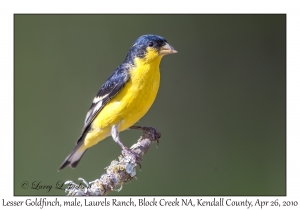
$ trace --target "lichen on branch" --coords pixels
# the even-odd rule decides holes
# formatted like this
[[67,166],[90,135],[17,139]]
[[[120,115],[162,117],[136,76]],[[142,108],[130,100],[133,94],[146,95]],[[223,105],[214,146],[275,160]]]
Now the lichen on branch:
[[[136,166],[140,165],[138,160],[137,160],[127,153],[124,153],[117,158],[120,160],[113,160],[109,166],[105,168],[107,172],[100,177],[100,178],[90,182],[89,183],[83,179],[79,178],[85,185],[77,184],[72,181],[66,181],[65,184],[68,185],[67,189],[64,191],[70,196],[97,196],[106,195],[110,192],[118,189],[122,189],[122,185],[127,182],[133,179],[136,175]],[[143,134],[137,142],[136,144],[132,145],[130,149],[132,153],[136,154],[140,158],[146,154],[152,142],[158,142],[161,135],[156,129],[152,127],[133,126],[129,129],[139,129],[143,131]]]

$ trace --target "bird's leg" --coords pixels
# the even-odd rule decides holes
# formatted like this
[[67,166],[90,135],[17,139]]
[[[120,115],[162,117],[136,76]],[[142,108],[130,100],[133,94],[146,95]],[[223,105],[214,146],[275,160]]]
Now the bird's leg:
[[122,150],[123,157],[127,155],[131,157],[140,167],[141,168],[140,160],[141,160],[140,156],[127,147],[125,146],[124,145],[120,140],[119,134],[118,130],[117,125],[113,125],[115,126],[112,126],[111,133],[112,137],[116,143],[117,143],[121,146]]
[[133,126],[129,127],[129,129],[134,129],[143,130],[144,126]]
[[133,129],[142,130],[144,133],[144,135],[151,135],[151,139],[156,140],[158,146],[159,142],[159,139],[161,136],[160,132],[155,128],[154,127],[138,126],[132,126],[130,127],[129,128],[129,129]]
[[113,137],[114,141],[120,145],[122,149],[123,149],[127,148],[128,149],[127,147],[123,145],[123,144],[120,140],[118,129],[117,130],[117,125],[113,125],[111,131],[112,139]]

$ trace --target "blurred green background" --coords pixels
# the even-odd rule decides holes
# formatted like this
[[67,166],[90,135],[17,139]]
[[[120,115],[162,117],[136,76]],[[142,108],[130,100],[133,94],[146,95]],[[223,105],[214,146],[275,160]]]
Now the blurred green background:
[[[14,165],[14,195],[65,195],[64,190],[54,189],[58,181],[73,180],[77,182],[77,177],[82,177],[89,181],[95,180],[105,172],[104,168],[120,155],[121,149],[110,137],[88,150],[75,171],[69,168],[57,172],[58,167],[73,148],[82,128],[85,116],[95,94],[115,68],[122,62],[135,39],[144,34],[155,34],[163,36],[180,53],[164,57],[161,64],[161,85],[156,101],[148,113],[140,121],[138,125],[155,126],[162,134],[159,147],[153,144],[142,162],[142,171],[137,170],[138,180],[134,179],[119,192],[114,192],[109,195],[286,195],[286,15],[14,15],[14,22]],[[142,132],[133,130],[121,133],[121,139],[128,147],[137,141]],[[35,190],[30,188],[35,181],[40,182],[40,186],[52,185],[50,192],[44,189]],[[22,184],[25,180],[29,185],[29,189],[22,189]]]

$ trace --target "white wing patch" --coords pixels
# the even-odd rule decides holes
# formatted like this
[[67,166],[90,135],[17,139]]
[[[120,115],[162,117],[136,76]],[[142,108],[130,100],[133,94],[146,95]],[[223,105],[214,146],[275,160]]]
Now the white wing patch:
[[[93,101],[93,103],[99,103],[97,102],[101,101],[109,95],[110,94],[107,94],[103,96],[98,97],[100,96],[95,97]],[[101,104],[102,104],[102,103],[101,102]]]
[[98,112],[96,111],[100,109],[102,105],[102,101],[99,101],[94,108],[92,114],[94,114],[96,112]]
[[89,110],[86,116],[85,120],[85,124],[86,124],[90,116],[91,116],[95,113],[101,108],[103,99],[107,97],[110,94],[107,94],[103,96],[98,96],[93,99],[93,104],[97,104],[92,108],[94,109]]

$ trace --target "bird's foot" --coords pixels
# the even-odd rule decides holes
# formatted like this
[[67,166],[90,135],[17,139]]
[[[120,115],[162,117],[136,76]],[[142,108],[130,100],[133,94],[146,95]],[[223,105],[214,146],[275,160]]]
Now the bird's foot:
[[141,130],[143,131],[143,135],[144,137],[148,137],[152,141],[156,141],[158,146],[159,142],[159,138],[161,137],[161,134],[156,128],[148,126],[131,126],[130,129],[136,129]]
[[156,128],[152,127],[146,127],[142,130],[144,131],[144,135],[150,135],[152,140],[152,141],[156,141],[157,143],[157,147],[159,144],[159,139],[161,136],[161,134]]
[[141,158],[138,154],[134,152],[130,149],[128,147],[124,147],[122,151],[122,154],[124,157],[127,156],[134,161],[134,163],[138,164],[141,169],[141,165],[140,163],[142,159]]

